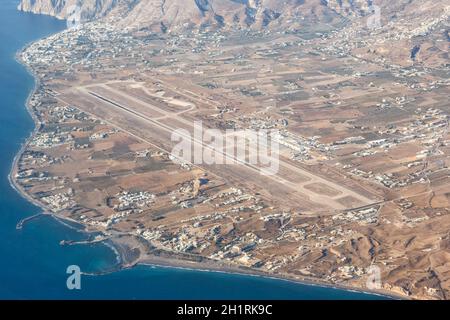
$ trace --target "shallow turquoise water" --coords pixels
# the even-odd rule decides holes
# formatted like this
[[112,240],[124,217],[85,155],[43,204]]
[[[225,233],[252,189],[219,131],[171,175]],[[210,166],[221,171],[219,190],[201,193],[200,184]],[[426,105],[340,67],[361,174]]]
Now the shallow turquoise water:
[[31,41],[56,32],[65,28],[65,23],[52,18],[17,12],[15,8],[18,1],[2,0],[0,4],[0,255],[0,299],[71,299],[75,298],[126,299],[377,299],[377,296],[319,287],[301,285],[285,281],[239,275],[184,270],[169,268],[154,268],[142,266],[102,276],[90,277],[83,277],[81,283],[82,289],[78,291],[69,291],[66,286],[66,268],[70,265],[79,265],[83,271],[89,272],[103,270],[113,267],[115,263],[115,254],[105,245],[60,247],[59,242],[64,239],[83,239],[85,235],[63,225],[49,217],[41,218],[27,224],[20,232],[15,228],[18,221],[23,218],[38,213],[39,209],[27,202],[10,187],[7,177],[14,157],[20,146],[33,129],[33,123],[24,106],[28,94],[33,87],[33,78],[14,59],[15,52]]

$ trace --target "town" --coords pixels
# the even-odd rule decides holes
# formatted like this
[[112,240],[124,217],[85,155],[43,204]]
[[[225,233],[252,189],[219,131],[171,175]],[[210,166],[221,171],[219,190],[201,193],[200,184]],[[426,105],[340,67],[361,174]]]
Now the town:
[[[252,271],[288,279],[315,281],[363,288],[371,265],[382,268],[385,291],[414,297],[445,298],[449,293],[449,275],[444,272],[449,245],[450,209],[449,185],[450,113],[448,101],[449,64],[437,67],[409,59],[376,56],[364,48],[387,41],[391,35],[369,30],[363,37],[358,29],[328,30],[322,25],[307,27],[300,33],[265,30],[225,31],[204,30],[162,35],[131,28],[118,28],[106,19],[87,23],[80,29],[65,31],[29,45],[19,58],[40,77],[40,83],[29,104],[40,126],[20,158],[14,176],[21,189],[53,214],[82,223],[87,230],[101,232],[104,237],[128,249],[130,264],[165,259],[179,262],[185,260],[225,269]],[[195,120],[201,120],[207,128],[246,130],[274,129],[280,148],[280,171],[276,177],[262,177],[246,167],[226,167],[178,162],[171,153],[170,132],[181,128],[191,132]],[[396,41],[405,41],[416,34],[440,28],[443,17],[401,34]],[[423,268],[423,261],[435,260],[434,271]]]

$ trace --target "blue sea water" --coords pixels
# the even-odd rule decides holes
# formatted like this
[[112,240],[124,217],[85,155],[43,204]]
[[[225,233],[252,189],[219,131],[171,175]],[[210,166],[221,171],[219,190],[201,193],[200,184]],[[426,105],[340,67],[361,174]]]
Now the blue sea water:
[[17,0],[1,0],[0,5],[0,299],[214,299],[381,299],[377,296],[314,286],[302,285],[286,281],[240,275],[186,270],[171,268],[141,266],[101,276],[83,276],[81,282],[81,290],[69,291],[66,285],[66,268],[70,265],[79,265],[82,271],[89,272],[108,270],[116,264],[116,257],[113,251],[105,245],[100,244],[88,246],[60,246],[59,241],[69,239],[76,240],[83,239],[85,235],[62,224],[50,217],[39,218],[25,225],[22,230],[16,230],[16,224],[25,217],[39,213],[40,209],[27,202],[10,187],[7,177],[14,157],[21,145],[33,130],[33,122],[24,105],[29,92],[33,89],[34,81],[32,77],[14,58],[16,52],[29,42],[57,32],[65,28],[65,23],[49,17],[23,13],[16,11]]

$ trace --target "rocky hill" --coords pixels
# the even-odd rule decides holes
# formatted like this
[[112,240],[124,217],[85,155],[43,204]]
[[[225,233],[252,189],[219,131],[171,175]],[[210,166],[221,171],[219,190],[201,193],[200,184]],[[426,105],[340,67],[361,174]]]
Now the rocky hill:
[[82,1],[74,0],[22,0],[19,6],[19,10],[43,14],[48,14],[63,19],[67,18],[71,13],[72,6],[79,5],[83,19],[88,20],[109,16],[115,17],[121,22],[127,25],[139,25],[149,27],[159,27],[163,30],[177,30],[191,26],[209,26],[229,28],[258,28],[291,24],[295,24],[302,20],[321,21],[332,21],[340,16],[358,16],[366,13],[371,2],[370,0],[233,0],[86,0]]

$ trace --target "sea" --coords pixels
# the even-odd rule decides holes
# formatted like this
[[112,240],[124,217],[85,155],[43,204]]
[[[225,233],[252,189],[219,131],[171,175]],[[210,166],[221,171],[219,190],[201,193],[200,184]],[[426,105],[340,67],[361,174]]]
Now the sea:
[[49,216],[43,216],[28,222],[20,231],[15,228],[21,219],[40,213],[40,209],[27,201],[10,186],[8,177],[14,157],[33,130],[34,124],[25,106],[27,98],[34,87],[34,80],[24,67],[15,60],[16,53],[28,43],[58,32],[66,28],[66,22],[46,16],[20,12],[16,10],[18,0],[1,0],[0,5],[0,299],[199,299],[304,299],[348,299],[385,299],[381,296],[312,285],[305,285],[293,282],[263,277],[165,267],[141,266],[100,275],[82,275],[80,281],[80,289],[69,290],[67,284],[67,267],[74,265],[79,266],[83,273],[101,273],[117,266],[117,258],[115,252],[105,244],[64,246],[59,245],[61,240],[86,240],[86,234]]

